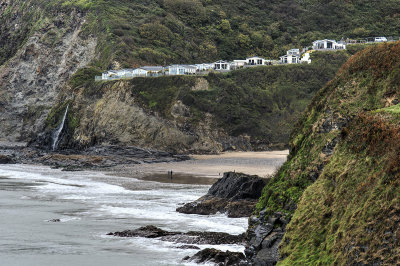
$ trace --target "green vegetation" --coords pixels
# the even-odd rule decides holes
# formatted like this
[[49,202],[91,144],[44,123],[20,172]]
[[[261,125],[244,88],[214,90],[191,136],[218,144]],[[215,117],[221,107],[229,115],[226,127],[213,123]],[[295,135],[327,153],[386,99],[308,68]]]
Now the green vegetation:
[[[398,102],[400,94],[399,86],[400,47],[398,43],[370,46],[349,59],[338,72],[335,78],[317,93],[293,131],[290,142],[291,151],[288,160],[266,186],[257,207],[257,212],[266,209],[267,216],[275,212],[283,212],[290,221],[280,248],[283,260],[282,265],[325,264],[348,264],[359,262],[370,264],[382,260],[390,264],[399,259],[398,242],[388,241],[393,248],[385,248],[384,242],[386,238],[384,228],[390,228],[386,232],[394,232],[396,222],[384,223],[391,217],[397,221],[398,196],[398,170],[399,134]],[[333,147],[339,142],[334,151]]]
[[69,108],[66,121],[67,121],[67,132],[70,133],[75,131],[75,130],[79,125],[79,117],[77,114],[78,112],[72,108],[73,104],[72,100],[68,100],[68,101],[61,102],[61,103],[53,107],[50,111],[46,119],[46,126],[49,131],[51,131],[58,127],[60,124],[64,115],[65,111],[68,105]]
[[91,68],[81,68],[83,69],[79,69],[69,81],[69,83],[73,89],[74,88],[81,86],[89,87],[90,85],[94,83],[94,77],[96,76],[100,76],[101,72],[95,69]]
[[391,106],[389,107],[376,110],[375,112],[385,112],[395,114],[400,114],[400,106],[398,103],[397,105]]
[[[114,0],[110,1],[100,0],[29,0],[27,1],[14,1],[5,7],[0,19],[0,33],[1,37],[0,54],[0,65],[10,58],[34,31],[49,22],[58,20],[53,15],[62,13],[69,14],[73,9],[88,15],[84,35],[95,34],[99,40],[97,50],[99,58],[91,64],[101,70],[108,68],[114,61],[120,62],[122,67],[132,67],[149,64],[190,63],[223,59],[243,58],[247,56],[254,55],[276,58],[290,48],[308,46],[314,39],[329,38],[380,36],[398,36],[400,19],[398,15],[400,8],[397,0],[385,0],[372,3],[367,0],[343,1],[326,1],[322,3],[312,0],[295,1],[289,0],[264,2],[257,0],[248,0],[244,1],[228,0],[217,1],[211,0],[150,0],[142,1]],[[19,25],[17,29],[13,29],[16,18]]]

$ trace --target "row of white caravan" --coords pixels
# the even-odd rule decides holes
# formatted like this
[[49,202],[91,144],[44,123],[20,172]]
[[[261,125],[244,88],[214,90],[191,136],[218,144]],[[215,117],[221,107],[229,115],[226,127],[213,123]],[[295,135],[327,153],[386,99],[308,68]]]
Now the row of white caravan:
[[[183,75],[204,74],[210,71],[216,71],[223,72],[241,68],[265,65],[290,64],[311,63],[310,53],[304,49],[301,53],[299,49],[292,49],[287,51],[286,55],[281,56],[279,60],[269,60],[257,56],[251,57],[241,60],[234,60],[230,62],[221,60],[213,63],[191,64],[193,65],[183,64],[176,64],[165,67],[161,66],[145,66],[133,69],[110,70],[103,73],[101,77],[96,77],[96,80],[106,80],[123,78],[142,77],[152,77],[168,75]],[[314,41],[313,44],[312,49],[325,51],[334,50],[341,50],[346,49],[346,43],[342,41],[337,42],[334,40],[325,39]]]
[[213,69],[213,64],[198,64],[194,65],[171,65],[166,67],[160,66],[145,66],[133,69],[110,70],[103,72],[101,78],[96,78],[96,80],[108,80],[124,78],[141,77],[154,77],[168,75],[188,75],[195,74],[199,72],[206,71]]
[[185,64],[176,64],[165,67],[161,66],[145,66],[133,69],[110,70],[103,73],[101,77],[96,78],[96,80],[105,80],[125,78],[140,77],[154,77],[168,75],[183,75],[204,74],[210,71],[217,71],[222,72],[240,68],[264,65],[270,65],[279,63],[278,61],[272,60],[267,60],[263,58],[259,57],[251,57],[244,60],[235,60],[231,62],[220,60],[216,62],[212,63],[206,63],[189,65]]

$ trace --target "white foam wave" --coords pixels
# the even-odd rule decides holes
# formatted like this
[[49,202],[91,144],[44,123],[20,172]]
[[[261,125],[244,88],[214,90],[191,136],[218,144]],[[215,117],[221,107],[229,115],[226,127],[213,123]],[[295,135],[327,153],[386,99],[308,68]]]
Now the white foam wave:
[[[60,217],[61,222],[67,222],[84,217],[114,222],[123,221],[122,229],[135,228],[145,225],[151,224],[170,231],[207,231],[224,232],[232,234],[241,234],[247,229],[247,218],[229,218],[224,214],[211,215],[207,216],[182,214],[175,211],[176,207],[181,203],[193,201],[206,193],[207,186],[164,184],[146,181],[140,181],[130,178],[112,177],[96,172],[85,171],[81,172],[63,172],[57,169],[51,169],[46,167],[23,165],[8,166],[0,165],[0,176],[6,176],[12,179],[26,180],[37,185],[33,187],[34,194],[25,199],[56,200],[63,202],[72,202],[84,205],[84,211],[79,211],[76,217]],[[165,255],[175,254],[175,258],[193,254],[198,251],[189,251],[177,249],[173,243],[161,243],[146,239],[131,239],[129,243],[135,246],[135,249],[157,249]],[[243,247],[222,245],[217,249],[242,252]],[[183,265],[179,260],[176,265]],[[109,241],[116,241],[114,238]],[[198,246],[204,248],[208,246]]]
[[247,218],[229,218],[223,214],[203,216],[201,215],[189,215],[176,212],[175,209],[167,208],[147,208],[125,207],[119,207],[104,205],[98,209],[98,212],[107,213],[119,218],[133,218],[150,221],[167,226],[171,230],[184,230],[188,231],[192,230],[224,232],[232,234],[240,234],[246,231],[247,225]]

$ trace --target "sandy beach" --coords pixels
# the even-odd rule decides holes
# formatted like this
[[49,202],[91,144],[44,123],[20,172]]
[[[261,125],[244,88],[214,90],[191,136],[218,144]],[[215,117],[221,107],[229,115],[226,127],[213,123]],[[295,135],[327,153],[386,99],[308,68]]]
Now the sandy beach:
[[[215,182],[217,178],[222,177],[223,173],[229,171],[241,172],[252,175],[257,175],[261,177],[267,177],[274,173],[286,160],[289,151],[286,150],[282,151],[246,152],[228,152],[217,155],[191,155],[191,160],[179,162],[167,163],[144,164],[128,166],[123,165],[112,168],[111,173],[123,176],[135,177],[144,179],[162,182],[192,184],[211,184]],[[173,176],[172,181],[168,175],[168,171],[173,171]]]

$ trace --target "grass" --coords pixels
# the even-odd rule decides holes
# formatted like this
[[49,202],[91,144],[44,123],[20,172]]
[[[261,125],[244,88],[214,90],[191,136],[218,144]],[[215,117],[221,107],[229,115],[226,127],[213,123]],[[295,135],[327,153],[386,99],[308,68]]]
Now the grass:
[[400,104],[396,104],[398,105],[395,105],[384,108],[379,109],[374,112],[378,112],[376,113],[384,112],[394,114],[400,114]]
[[[400,192],[400,181],[398,171],[393,171],[394,164],[398,167],[394,156],[400,148],[398,138],[393,136],[393,132],[399,130],[398,123],[393,123],[390,117],[383,117],[378,114],[363,116],[347,127],[352,130],[339,145],[317,181],[305,190],[299,202],[298,207],[289,225],[280,250],[282,254],[287,256],[279,265],[308,264],[318,265],[335,264],[347,264],[355,262],[369,264],[382,260],[388,263],[397,261],[400,256],[395,247],[399,242],[394,238],[386,238],[387,232],[395,232],[400,218],[395,210],[399,211],[397,196]],[[374,143],[387,143],[385,147],[376,148]],[[365,142],[364,135],[373,136],[369,141]],[[376,136],[377,126],[382,134]],[[284,239],[291,239],[288,244]],[[372,230],[374,233],[365,233]],[[381,256],[384,251],[385,257]]]

